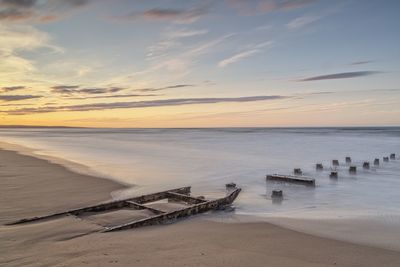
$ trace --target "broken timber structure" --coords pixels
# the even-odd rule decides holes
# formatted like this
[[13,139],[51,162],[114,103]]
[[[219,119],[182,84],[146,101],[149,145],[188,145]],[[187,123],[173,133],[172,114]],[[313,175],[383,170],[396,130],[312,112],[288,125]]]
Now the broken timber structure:
[[[108,232],[122,230],[144,226],[160,224],[181,218],[221,208],[228,205],[232,204],[241,191],[241,188],[236,188],[228,193],[225,197],[213,200],[207,200],[191,196],[190,197],[191,187],[183,187],[175,189],[160,192],[121,200],[113,201],[91,206],[52,214],[43,216],[23,219],[7,224],[11,225],[31,222],[48,219],[53,219],[62,216],[72,215],[77,216],[89,212],[105,212],[119,209],[128,208],[137,210],[141,210],[145,209],[151,211],[154,215],[149,217],[114,226],[106,227],[99,232]],[[158,201],[164,199],[172,199],[181,201],[191,205],[174,211],[167,212],[144,205],[147,203]]]

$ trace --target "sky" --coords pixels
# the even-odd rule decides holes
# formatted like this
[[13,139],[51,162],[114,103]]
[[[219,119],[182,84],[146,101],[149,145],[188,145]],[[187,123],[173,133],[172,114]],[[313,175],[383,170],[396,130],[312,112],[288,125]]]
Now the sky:
[[0,125],[27,125],[105,127],[286,127],[309,126],[388,126],[400,124],[400,1],[326,0],[165,0],[161,1],[151,0],[0,0]]

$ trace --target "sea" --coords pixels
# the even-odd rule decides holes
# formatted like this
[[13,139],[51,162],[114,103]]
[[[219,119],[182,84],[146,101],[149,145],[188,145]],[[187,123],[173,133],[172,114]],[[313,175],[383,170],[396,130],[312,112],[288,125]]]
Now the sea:
[[[0,128],[0,141],[30,148],[35,155],[52,158],[60,158],[68,162],[85,166],[90,173],[107,179],[111,179],[129,186],[129,188],[111,193],[113,198],[117,199],[146,192],[152,192],[190,185],[194,194],[215,198],[225,195],[225,183],[235,182],[243,190],[234,204],[234,214],[268,218],[286,218],[302,220],[327,220],[367,218],[374,221],[389,222],[400,231],[400,127],[333,127],[331,128],[210,128],[156,129],[121,128],[117,129],[95,128]],[[292,174],[294,168],[300,168],[305,175],[316,179],[316,187],[294,184],[266,181],[266,174]],[[345,157],[351,157],[353,165],[357,167],[357,174],[349,174],[349,164],[345,162]],[[283,190],[282,200],[271,199],[272,190]],[[397,158],[383,163],[383,158],[393,153]],[[338,179],[333,179],[328,176],[332,170],[338,171]],[[322,163],[323,171],[316,171],[316,163]],[[363,169],[363,164],[367,160],[370,164],[370,169]],[[331,166],[334,159],[339,160],[339,167]],[[373,165],[374,159],[379,159],[379,166]],[[74,164],[66,164],[67,168],[73,168]]]

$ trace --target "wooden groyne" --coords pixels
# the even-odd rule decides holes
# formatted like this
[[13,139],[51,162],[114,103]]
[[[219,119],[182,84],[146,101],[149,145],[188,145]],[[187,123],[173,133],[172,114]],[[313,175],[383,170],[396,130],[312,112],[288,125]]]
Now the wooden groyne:
[[309,186],[315,186],[315,179],[310,177],[303,176],[285,175],[275,174],[271,174],[273,175],[268,175],[266,176],[266,180],[277,181],[279,181],[291,183],[301,184]]

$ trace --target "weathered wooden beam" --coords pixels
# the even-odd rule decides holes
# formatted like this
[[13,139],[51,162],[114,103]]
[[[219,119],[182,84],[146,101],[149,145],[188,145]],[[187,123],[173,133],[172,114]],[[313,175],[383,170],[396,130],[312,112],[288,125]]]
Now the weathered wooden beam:
[[164,211],[156,209],[131,201],[125,201],[125,203],[127,207],[139,210],[147,209],[156,214],[160,214],[165,213]]
[[310,186],[315,186],[315,179],[308,177],[302,176],[284,175],[276,174],[272,174],[274,175],[268,175],[266,176],[266,180],[271,180],[287,182],[293,183],[302,184]]
[[182,194],[190,194],[190,187],[183,187],[174,189],[137,197],[114,201],[104,203],[77,209],[69,210],[64,212],[60,212],[48,215],[40,216],[29,218],[19,220],[14,222],[8,223],[5,225],[11,225],[31,222],[41,220],[54,218],[65,215],[71,214],[76,216],[86,212],[100,212],[108,210],[112,210],[121,208],[125,206],[125,201],[131,201],[136,202],[141,204],[167,198],[167,192],[174,192]]
[[186,202],[189,204],[196,204],[206,202],[206,200],[199,198],[194,197],[182,194],[181,194],[174,192],[168,192],[167,194],[168,198],[170,198]]
[[101,232],[107,232],[116,231],[152,225],[161,224],[173,220],[180,218],[185,217],[196,214],[206,212],[210,210],[216,209],[222,206],[230,205],[237,197],[241,190],[239,187],[223,198],[215,200],[207,201],[203,203],[196,204],[192,206],[178,210],[162,214],[157,215],[139,220],[134,221],[124,224],[116,226],[111,227],[107,227]]
[[169,190],[157,193],[145,195],[142,196],[129,199],[127,199],[138,203],[143,204],[160,200],[168,198],[168,193],[171,192],[178,193],[183,195],[187,195],[191,193],[190,187],[185,187],[181,188],[172,190]]

